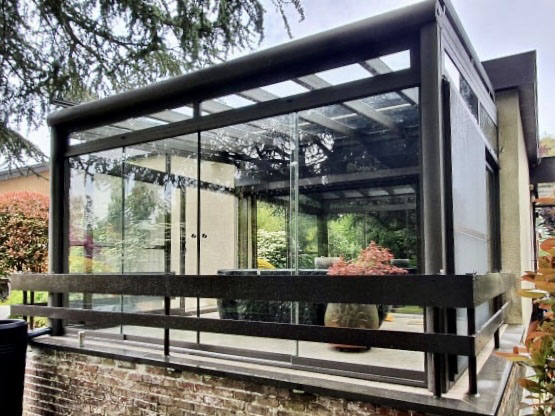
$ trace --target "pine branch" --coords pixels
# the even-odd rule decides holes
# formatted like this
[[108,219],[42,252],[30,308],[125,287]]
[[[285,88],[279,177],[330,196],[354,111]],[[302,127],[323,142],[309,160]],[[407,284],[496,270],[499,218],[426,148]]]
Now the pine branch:
[[[38,127],[50,109],[50,101],[58,97],[79,102],[133,88],[225,60],[234,50],[251,48],[263,39],[265,10],[260,0],[0,0],[0,149],[7,162],[15,167],[30,158],[45,157],[14,131],[23,125]],[[286,12],[292,10],[304,19],[304,12],[300,0],[270,0],[281,16],[287,33],[291,32]]]
[[0,123],[0,154],[5,156],[0,159],[0,169],[10,171],[14,169],[20,170],[22,166],[28,165],[29,162],[42,163],[48,160],[42,151],[35,145],[13,130],[7,127],[4,123]]

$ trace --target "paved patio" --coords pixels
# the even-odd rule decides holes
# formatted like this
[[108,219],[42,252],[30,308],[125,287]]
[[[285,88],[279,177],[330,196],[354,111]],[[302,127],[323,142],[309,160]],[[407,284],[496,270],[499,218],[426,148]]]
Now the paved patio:
[[[420,371],[424,371],[424,354],[420,352],[377,348],[373,348],[369,351],[353,352],[339,351],[329,344],[299,341],[297,351],[297,341],[268,338],[206,333],[200,332],[200,343],[208,345],[237,348],[259,352],[266,352],[295,355],[300,357],[338,362]],[[389,330],[413,332],[423,332],[423,315],[401,314],[394,313],[390,315],[394,320],[383,322],[381,329],[385,331]],[[163,338],[163,329],[129,326],[124,326],[123,333],[129,335]],[[196,332],[188,331],[170,330],[170,340],[190,342],[196,342]],[[202,317],[218,319],[220,315],[216,312],[201,314]],[[101,332],[120,333],[120,327],[101,329]]]

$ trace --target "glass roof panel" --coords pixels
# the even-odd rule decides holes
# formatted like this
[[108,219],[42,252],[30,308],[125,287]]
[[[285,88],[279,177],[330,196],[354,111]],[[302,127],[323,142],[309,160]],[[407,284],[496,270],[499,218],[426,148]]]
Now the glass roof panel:
[[358,64],[353,64],[317,73],[316,75],[324,80],[328,83],[332,85],[336,85],[366,78],[373,76]]

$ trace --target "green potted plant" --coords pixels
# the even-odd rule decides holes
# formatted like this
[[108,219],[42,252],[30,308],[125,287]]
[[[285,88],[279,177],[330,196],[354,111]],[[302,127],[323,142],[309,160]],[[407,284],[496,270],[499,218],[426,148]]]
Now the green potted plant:
[[[331,266],[328,270],[328,275],[333,276],[389,275],[407,274],[406,270],[390,264],[394,257],[387,248],[384,248],[372,241],[368,247],[361,250],[359,256],[355,259],[347,261],[342,257]],[[351,304],[329,303],[327,307],[325,315],[325,325],[328,327],[339,327],[373,329],[379,329],[387,312],[387,307],[384,305],[362,304]],[[358,350],[367,349],[367,347],[346,345],[333,345],[338,349]]]

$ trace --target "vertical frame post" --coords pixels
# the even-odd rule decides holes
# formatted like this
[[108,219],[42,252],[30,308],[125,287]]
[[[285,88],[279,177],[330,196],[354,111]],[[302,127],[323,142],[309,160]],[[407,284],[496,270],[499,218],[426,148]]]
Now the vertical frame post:
[[[171,181],[168,179],[171,174],[171,156],[166,154],[165,167],[166,174],[164,184],[165,213],[164,228],[164,273],[168,276],[171,272],[171,233],[172,211],[172,194]],[[170,328],[164,328],[164,356],[170,356]],[[164,298],[164,315],[171,315],[171,301],[170,297],[166,296]]]
[[[50,186],[49,238],[49,272],[55,274],[68,273],[69,238],[69,163],[65,156],[69,141],[68,133],[62,127],[54,126],[51,130]],[[49,306],[57,307],[64,306],[66,295],[59,293],[49,293]],[[52,335],[64,335],[64,322],[59,319],[52,319],[49,324],[52,329]]]
[[[420,99],[421,123],[421,190],[420,194],[422,211],[423,261],[425,274],[445,274],[445,217],[443,129],[442,92],[442,54],[440,30],[439,24],[435,21],[424,26],[420,30],[419,60],[421,79]],[[441,354],[428,354],[426,359],[429,389],[438,397],[447,390],[446,358]],[[426,332],[441,333],[445,331],[445,320],[444,311],[439,308],[426,308]]]
[[[477,360],[475,355],[468,356],[468,366],[469,388],[468,393],[471,395],[475,395],[478,393],[477,386]],[[476,332],[476,323],[475,308],[467,308],[467,322],[468,336],[473,336]]]
[[[197,166],[196,175],[197,179],[196,200],[196,208],[197,206],[196,218],[197,222],[196,227],[196,274],[197,276],[201,275],[201,190],[200,186],[201,178],[201,165],[202,161],[201,156],[201,150],[202,131],[197,131]],[[193,105],[193,118],[199,118],[201,115],[201,103],[196,101]],[[200,298],[197,296],[196,303],[196,317],[200,319]],[[200,345],[200,333],[197,329],[196,336],[196,343]]]

